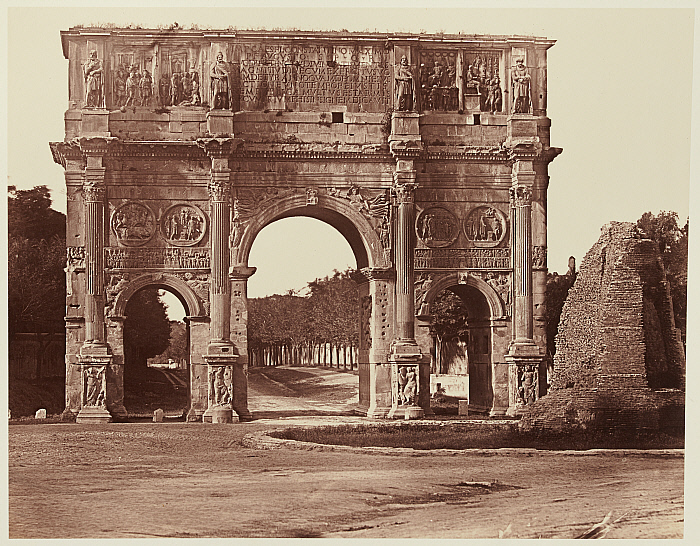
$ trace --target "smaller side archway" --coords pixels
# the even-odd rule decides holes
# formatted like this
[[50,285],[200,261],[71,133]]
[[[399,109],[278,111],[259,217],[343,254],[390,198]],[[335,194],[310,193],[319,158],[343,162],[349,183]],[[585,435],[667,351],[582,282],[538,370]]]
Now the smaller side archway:
[[[494,413],[495,401],[494,392],[502,388],[500,376],[503,357],[502,342],[509,338],[507,307],[493,287],[487,282],[475,275],[454,272],[430,279],[430,286],[417,304],[416,337],[424,352],[431,355],[431,392],[437,391],[439,382],[441,390],[448,387],[446,394],[450,395],[449,386],[453,384],[452,390],[457,398],[468,398],[470,412],[479,413]],[[432,307],[438,295],[447,289],[460,298],[468,309],[468,321],[469,335],[466,343],[467,377],[451,374],[451,366],[439,361],[436,351],[440,350],[431,331]],[[437,369],[437,363],[443,364]]]

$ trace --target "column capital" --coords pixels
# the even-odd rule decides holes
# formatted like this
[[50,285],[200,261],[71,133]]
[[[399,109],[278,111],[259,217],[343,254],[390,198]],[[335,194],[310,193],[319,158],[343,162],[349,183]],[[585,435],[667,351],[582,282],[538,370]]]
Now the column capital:
[[394,184],[392,189],[397,199],[398,203],[414,203],[415,191],[419,185],[413,181],[407,181],[400,176],[402,173],[394,173]]
[[210,180],[208,186],[208,191],[211,202],[223,202],[228,204],[230,201],[230,171],[226,170],[227,171],[212,171]]
[[510,187],[509,189],[510,201],[511,207],[519,207],[530,206],[532,201],[532,192],[531,187],[520,185]]

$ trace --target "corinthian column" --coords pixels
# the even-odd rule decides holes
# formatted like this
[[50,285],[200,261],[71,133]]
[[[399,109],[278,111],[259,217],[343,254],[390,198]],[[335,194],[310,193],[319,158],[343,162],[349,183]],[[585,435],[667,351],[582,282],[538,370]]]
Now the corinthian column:
[[511,250],[513,258],[514,295],[513,336],[506,359],[509,365],[509,407],[507,411],[508,415],[516,415],[522,411],[525,406],[533,403],[539,396],[539,377],[545,352],[533,340],[533,319],[534,315],[533,298],[532,227],[532,188],[535,177],[532,161],[517,159],[513,165],[512,182],[510,193],[512,228]]
[[85,305],[85,345],[92,346],[105,346],[105,327],[104,310],[105,302],[104,279],[104,210],[105,188],[104,183],[105,169],[100,166],[88,166],[85,171],[83,189],[84,205],[86,286]]
[[112,416],[109,410],[115,408],[114,388],[110,388],[118,382],[118,374],[114,374],[111,366],[113,359],[110,348],[106,342],[104,309],[105,305],[104,266],[104,229],[105,175],[101,154],[88,153],[83,181],[86,290],[84,303],[85,321],[85,339],[78,358],[80,365],[80,402],[81,408],[76,418],[77,423],[103,423],[112,421]]
[[395,264],[396,274],[395,297],[396,307],[395,338],[391,346],[389,359],[392,364],[392,406],[388,418],[421,418],[426,414],[419,404],[420,392],[425,390],[426,384],[421,368],[422,356],[415,338],[414,323],[414,256],[415,242],[414,223],[415,219],[414,198],[416,187],[416,174],[411,161],[400,160],[394,176],[394,184],[393,189],[396,200],[397,216],[395,247]]
[[[211,257],[210,292],[210,339],[206,353],[203,357],[207,364],[207,408],[202,417],[205,422],[231,423],[239,420],[239,416],[233,409],[234,397],[241,398],[241,388],[245,391],[246,387],[240,376],[239,368],[243,363],[234,344],[231,340],[231,280],[229,276],[230,255],[229,247],[230,215],[230,173],[228,157],[231,151],[231,139],[203,139],[200,144],[211,158],[211,176],[208,187],[211,220],[210,235]],[[246,417],[250,416],[245,407]]]

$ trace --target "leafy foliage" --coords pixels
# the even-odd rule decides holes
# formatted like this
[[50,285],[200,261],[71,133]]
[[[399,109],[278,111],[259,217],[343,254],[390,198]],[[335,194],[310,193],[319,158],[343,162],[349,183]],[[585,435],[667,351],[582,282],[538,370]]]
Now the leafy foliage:
[[10,185],[8,200],[8,309],[10,332],[27,331],[62,331],[65,312],[65,216],[51,208],[50,192],[46,186],[39,186],[30,190],[19,190]]
[[304,297],[296,295],[292,292],[282,295],[274,295],[263,298],[254,298],[249,300],[248,337],[250,348],[277,345],[299,345],[307,343],[322,343],[327,342],[357,344],[359,336],[357,287],[350,277],[349,271],[341,272],[336,271],[333,276],[308,282],[308,296]]
[[431,327],[431,334],[436,336],[439,340],[444,341],[458,338],[465,340],[468,338],[468,315],[466,306],[460,297],[449,290],[445,290],[437,295],[431,307],[432,316]]
[[144,288],[130,298],[125,311],[126,319],[124,325],[124,345],[126,365],[124,374],[131,374],[140,368],[147,367],[147,359],[159,355],[168,347],[170,340],[170,325],[167,318],[164,304],[159,300],[158,289],[154,288]]
[[684,345],[686,337],[687,295],[688,232],[688,220],[682,228],[678,225],[678,216],[677,212],[660,211],[658,216],[646,211],[637,222],[637,226],[651,239],[657,242],[663,261],[673,304],[676,327],[680,329]]

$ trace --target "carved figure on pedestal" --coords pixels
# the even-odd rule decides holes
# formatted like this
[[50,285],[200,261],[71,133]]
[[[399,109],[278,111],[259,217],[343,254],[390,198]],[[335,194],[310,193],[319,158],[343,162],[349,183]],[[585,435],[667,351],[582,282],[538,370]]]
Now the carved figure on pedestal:
[[161,76],[159,84],[159,94],[161,106],[168,106],[170,103],[170,80],[167,74],[163,73]]
[[170,88],[170,102],[172,106],[177,106],[180,102],[181,93],[180,92],[181,84],[180,77],[179,73],[174,73],[171,75]]
[[488,94],[486,102],[486,110],[492,113],[501,112],[502,108],[502,92],[498,75],[494,75],[488,82]]
[[126,81],[127,77],[123,66],[120,66],[117,71],[114,81],[114,93],[116,105],[117,107],[121,107],[125,105],[126,99]]
[[153,84],[151,76],[148,70],[144,70],[144,72],[139,82],[141,103],[142,106],[146,106],[150,105],[152,96],[152,84]]
[[229,69],[228,64],[224,59],[223,55],[220,51],[217,55],[216,62],[212,65],[210,70],[212,105],[213,109],[229,109],[231,102],[230,92],[231,90]]
[[126,100],[124,106],[135,106],[138,99],[138,93],[139,79],[136,70],[132,68],[129,77],[126,82]]
[[399,111],[413,112],[415,100],[415,93],[412,73],[409,67],[406,55],[402,56],[395,80],[396,96],[396,101],[395,108]]
[[513,83],[513,109],[514,113],[530,113],[530,75],[528,70],[525,66],[522,58],[516,59],[516,65],[512,70],[512,74],[511,78]]
[[200,105],[201,103],[200,87],[199,80],[199,76],[197,72],[193,72],[191,82],[192,80],[192,92],[191,90],[192,104],[195,105]]
[[102,63],[98,58],[96,51],[91,51],[90,58],[85,64],[83,69],[85,84],[85,106],[98,108],[104,106],[103,73]]

